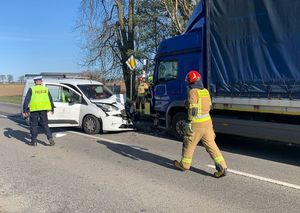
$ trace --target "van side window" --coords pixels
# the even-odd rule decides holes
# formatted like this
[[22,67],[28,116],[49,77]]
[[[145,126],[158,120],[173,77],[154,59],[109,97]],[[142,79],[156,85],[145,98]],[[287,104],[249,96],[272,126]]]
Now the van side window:
[[55,102],[61,102],[61,98],[60,91],[60,89],[61,91],[60,86],[51,85],[47,85],[49,91],[52,97],[54,103]]
[[49,85],[47,86],[52,97],[54,102],[73,103],[80,103],[80,96],[71,90],[67,89],[69,88],[53,85]]
[[178,61],[162,61],[159,63],[158,72],[158,81],[167,81],[176,79],[178,74]]
[[70,90],[66,88],[63,89],[67,89],[69,91],[69,95],[70,99],[69,102],[73,103],[77,103],[80,104],[81,102],[81,97],[77,94],[71,90]]
[[61,88],[61,102],[67,103],[71,102],[71,97],[70,90],[68,88],[62,87]]

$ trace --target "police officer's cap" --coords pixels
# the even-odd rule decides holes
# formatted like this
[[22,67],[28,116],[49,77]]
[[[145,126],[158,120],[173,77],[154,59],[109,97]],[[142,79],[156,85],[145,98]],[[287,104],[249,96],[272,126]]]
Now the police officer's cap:
[[42,76],[37,76],[33,78],[34,81],[41,80],[42,80]]

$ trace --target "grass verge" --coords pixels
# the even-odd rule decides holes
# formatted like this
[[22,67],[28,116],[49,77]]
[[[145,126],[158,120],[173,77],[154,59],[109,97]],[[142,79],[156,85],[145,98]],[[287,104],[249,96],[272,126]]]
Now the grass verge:
[[17,104],[21,104],[22,102],[22,96],[20,95],[16,96],[0,96],[0,102],[11,103]]

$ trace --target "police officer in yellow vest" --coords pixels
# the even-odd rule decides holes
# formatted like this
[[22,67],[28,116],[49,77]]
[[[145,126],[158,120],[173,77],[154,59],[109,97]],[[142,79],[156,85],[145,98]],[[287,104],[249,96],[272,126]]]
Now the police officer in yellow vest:
[[50,142],[50,146],[53,146],[55,144],[53,139],[52,134],[48,126],[48,119],[47,112],[49,111],[54,112],[54,108],[53,101],[51,95],[48,90],[48,88],[42,85],[42,76],[38,76],[34,78],[35,86],[31,87],[28,91],[25,98],[23,105],[23,116],[28,117],[30,111],[30,124],[31,142],[29,145],[37,146],[38,124],[39,118],[41,123],[47,136],[48,141]]
[[193,154],[199,142],[202,141],[203,144],[206,150],[214,161],[217,172],[214,173],[214,177],[218,178],[226,175],[227,167],[226,163],[218,147],[215,142],[215,134],[213,128],[212,121],[209,113],[211,106],[211,98],[207,89],[204,88],[202,83],[201,76],[198,71],[192,70],[187,75],[186,80],[188,84],[188,98],[186,103],[188,111],[188,122],[186,127],[182,150],[182,156],[181,161],[174,160],[174,166],[178,169],[184,171],[189,169],[191,165],[192,161]]

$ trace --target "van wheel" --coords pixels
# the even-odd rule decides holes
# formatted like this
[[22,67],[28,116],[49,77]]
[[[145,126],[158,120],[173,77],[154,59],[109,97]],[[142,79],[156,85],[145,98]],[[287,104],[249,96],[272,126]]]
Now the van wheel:
[[184,135],[185,131],[186,122],[187,118],[187,113],[183,112],[179,112],[174,115],[172,121],[172,130],[175,137],[179,140],[183,140]]
[[91,115],[88,115],[84,118],[82,126],[85,133],[90,134],[96,134],[100,132],[100,128],[101,128],[100,122],[95,116]]

